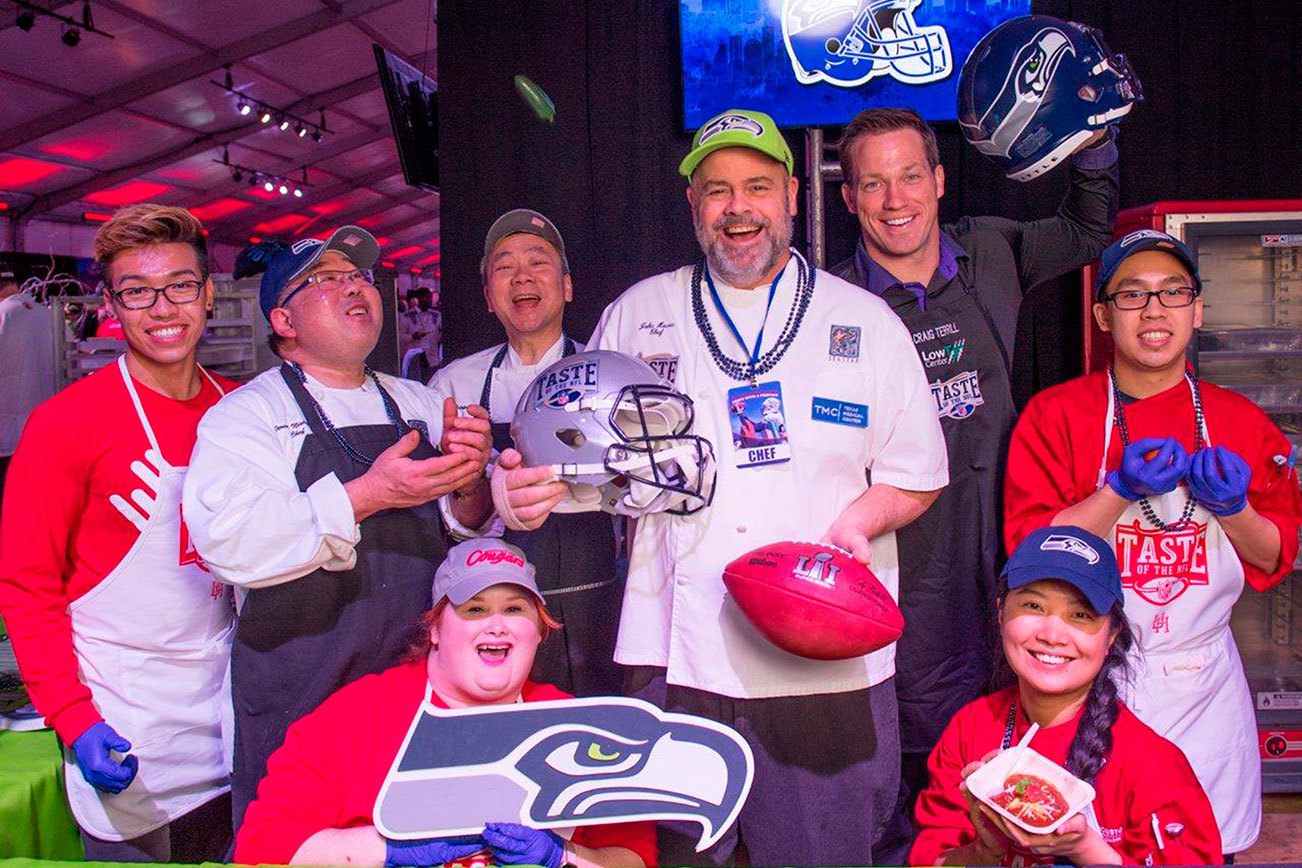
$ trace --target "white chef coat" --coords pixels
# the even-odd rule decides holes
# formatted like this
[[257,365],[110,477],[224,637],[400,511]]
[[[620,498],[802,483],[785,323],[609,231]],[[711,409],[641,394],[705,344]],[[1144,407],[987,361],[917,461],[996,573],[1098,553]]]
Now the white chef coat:
[[[850,691],[878,684],[894,674],[894,644],[859,659],[816,662],[784,652],[763,638],[727,596],[721,577],[724,565],[747,551],[780,540],[819,540],[839,514],[874,482],[914,491],[938,490],[948,482],[947,453],[930,390],[907,330],[883,300],[823,271],[817,271],[815,291],[796,338],[779,363],[758,381],[780,381],[792,458],[783,464],[736,468],[726,392],[743,384],[724,375],[711,357],[692,315],[689,266],[643,280],[629,289],[606,309],[588,345],[596,349],[615,349],[644,358],[696,403],[694,432],[713,443],[719,470],[712,506],[688,517],[659,513],[640,518],[635,535],[615,657],[620,664],[666,666],[668,682],[739,698],[760,698]],[[767,287],[736,291],[715,275],[714,282],[743,338],[753,343],[768,300]],[[793,257],[780,280],[763,335],[762,353],[774,346],[796,298],[797,264]],[[898,562],[893,531],[873,539],[872,570],[893,595],[898,595]],[[866,407],[868,423],[864,428],[813,419],[815,397]],[[704,306],[720,346],[732,360],[746,357],[703,288]],[[843,340],[857,328],[857,342]]]
[[0,457],[13,455],[29,412],[38,404],[52,396],[55,391],[55,365],[52,321],[50,309],[37,302],[30,292],[21,292],[0,301]]
[[[508,348],[506,356],[493,373],[491,397],[491,421],[509,423],[513,418],[518,400],[538,373],[562,357],[564,346],[563,334],[540,358],[536,364],[526,366],[513,348]],[[503,345],[499,344],[483,351],[450,362],[431,378],[428,386],[437,394],[440,405],[444,397],[451,395],[461,407],[480,402],[485,379],[491,364]],[[576,352],[584,352],[584,346],[576,342]]]
[[[183,511],[193,544],[217,578],[243,588],[265,587],[298,578],[317,570],[344,571],[354,568],[361,532],[342,482],[332,472],[301,491],[294,470],[309,427],[278,367],[268,370],[219,401],[202,419],[183,492]],[[381,397],[369,377],[358,389],[329,388],[308,375],[307,389],[337,429],[389,423]],[[425,422],[429,440],[437,446],[442,436],[442,402],[422,384],[379,373],[379,380],[397,404],[404,420]],[[445,508],[444,521],[466,535],[475,535],[475,529],[460,528]]]

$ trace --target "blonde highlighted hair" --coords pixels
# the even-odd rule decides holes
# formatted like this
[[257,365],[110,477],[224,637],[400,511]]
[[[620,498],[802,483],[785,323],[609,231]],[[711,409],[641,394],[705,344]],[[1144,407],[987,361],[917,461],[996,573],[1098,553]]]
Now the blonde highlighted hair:
[[209,273],[208,252],[202,224],[188,211],[182,208],[151,203],[142,203],[120,209],[97,231],[93,241],[93,255],[105,274],[114,258],[127,251],[154,245],[177,243],[189,244],[194,250],[200,266],[201,278],[206,279]]

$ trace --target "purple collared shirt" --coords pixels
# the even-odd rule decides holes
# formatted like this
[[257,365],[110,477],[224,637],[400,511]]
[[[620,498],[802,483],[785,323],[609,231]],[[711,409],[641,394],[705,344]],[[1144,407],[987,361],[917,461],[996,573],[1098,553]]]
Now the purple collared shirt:
[[[898,286],[913,293],[917,299],[920,310],[925,310],[927,286],[917,282],[902,282],[869,256],[862,240],[856,246],[856,254],[857,264],[861,272],[866,275],[867,289],[880,297],[888,290]],[[958,269],[958,257],[967,255],[965,250],[945,232],[940,231],[940,255],[937,272],[947,281],[952,280],[956,276]]]

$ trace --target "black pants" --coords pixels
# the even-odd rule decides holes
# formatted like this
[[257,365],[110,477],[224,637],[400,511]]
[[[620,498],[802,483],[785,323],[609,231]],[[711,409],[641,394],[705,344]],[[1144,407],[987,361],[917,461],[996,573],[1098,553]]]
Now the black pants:
[[233,832],[231,826],[231,798],[228,791],[164,825],[139,837],[118,842],[103,840],[90,835],[84,830],[79,830],[88,861],[123,862],[196,863],[226,861],[233,843]]

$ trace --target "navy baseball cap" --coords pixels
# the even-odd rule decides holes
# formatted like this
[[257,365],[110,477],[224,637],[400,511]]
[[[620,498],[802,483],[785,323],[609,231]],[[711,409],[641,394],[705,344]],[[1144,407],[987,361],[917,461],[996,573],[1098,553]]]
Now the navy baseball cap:
[[341,252],[359,269],[371,269],[381,253],[376,239],[365,229],[351,224],[335,230],[325,242],[317,239],[299,239],[272,256],[262,276],[260,287],[260,308],[269,321],[271,311],[280,305],[286,290],[306,273],[327,251],[334,250]]
[[527,560],[522,550],[497,538],[477,538],[462,542],[450,549],[442,564],[437,568],[432,589],[432,600],[437,603],[446,596],[453,606],[460,606],[487,588],[500,583],[515,584],[531,592],[541,605],[544,601],[535,581],[535,569]]
[[1157,230],[1145,229],[1131,232],[1115,241],[1102,252],[1095,290],[1096,300],[1102,301],[1106,287],[1122,263],[1133,254],[1147,250],[1158,250],[1172,255],[1184,265],[1192,277],[1196,290],[1201,291],[1201,284],[1195,259],[1189,248],[1180,240],[1168,234]]
[[1107,614],[1115,604],[1124,604],[1119,568],[1112,548],[1105,540],[1081,528],[1072,526],[1051,526],[1036,530],[1027,536],[1012,554],[1002,573],[1010,590],[1024,587],[1039,580],[1054,579],[1069,583],[1081,591],[1099,615]]

